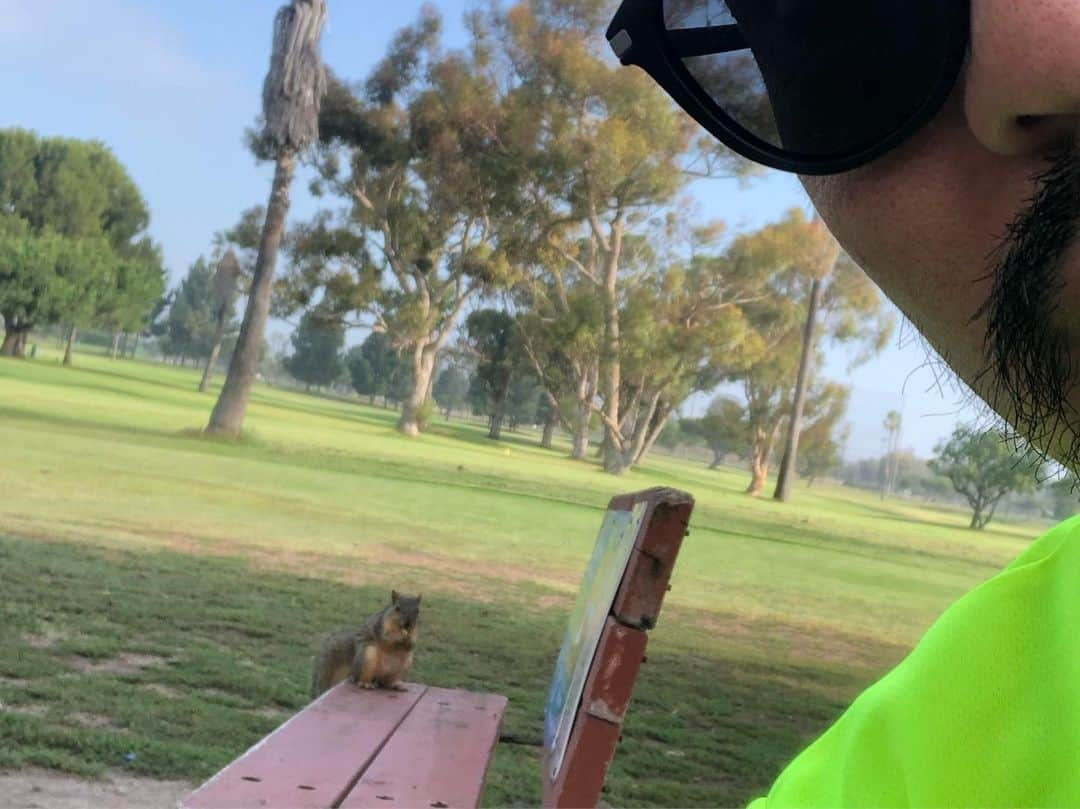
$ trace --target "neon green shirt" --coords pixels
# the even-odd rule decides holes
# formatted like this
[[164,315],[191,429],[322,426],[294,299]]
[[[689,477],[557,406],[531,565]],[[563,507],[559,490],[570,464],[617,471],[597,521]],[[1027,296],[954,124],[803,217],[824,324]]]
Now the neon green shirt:
[[1068,520],[1045,534],[1003,571],[956,602],[935,623],[912,652],[886,676],[860,695],[838,721],[785,768],[767,795],[750,803],[751,809],[776,809],[780,807],[1043,807],[1080,806],[1080,517]]

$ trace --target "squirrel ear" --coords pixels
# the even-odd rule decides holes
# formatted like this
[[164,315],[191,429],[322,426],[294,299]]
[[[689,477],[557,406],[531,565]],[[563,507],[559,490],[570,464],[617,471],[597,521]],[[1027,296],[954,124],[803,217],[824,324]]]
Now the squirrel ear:
[[398,601],[398,593],[395,589],[391,591],[391,601],[396,604]]
[[422,597],[422,594],[418,594],[416,600],[417,604],[419,605],[421,601]]

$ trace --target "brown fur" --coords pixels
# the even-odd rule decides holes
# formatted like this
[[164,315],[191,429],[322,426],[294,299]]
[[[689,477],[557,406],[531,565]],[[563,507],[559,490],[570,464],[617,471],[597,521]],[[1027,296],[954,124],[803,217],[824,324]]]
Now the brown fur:
[[346,678],[363,688],[386,688],[404,690],[402,683],[413,663],[413,651],[418,635],[418,625],[420,596],[413,597],[393,591],[391,604],[366,619],[358,630],[341,630],[328,636],[314,662],[310,697],[315,698]]

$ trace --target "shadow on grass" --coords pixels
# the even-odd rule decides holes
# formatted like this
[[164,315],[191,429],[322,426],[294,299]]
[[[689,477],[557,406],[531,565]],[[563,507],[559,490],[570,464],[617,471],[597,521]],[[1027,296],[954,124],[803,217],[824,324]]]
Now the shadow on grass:
[[[5,597],[0,603],[0,701],[13,708],[0,713],[0,742],[6,766],[42,765],[92,775],[118,767],[153,776],[205,779],[305,703],[311,653],[322,634],[382,605],[393,580],[369,587],[353,587],[308,576],[259,569],[242,559],[198,556],[170,551],[138,552],[107,550],[69,544],[0,539],[0,569],[4,570]],[[604,799],[615,805],[741,805],[765,788],[785,762],[836,716],[852,695],[876,673],[864,668],[828,669],[810,661],[772,665],[722,652],[710,657],[697,647],[703,630],[680,619],[665,631],[662,620],[641,675],[620,748],[608,778]],[[539,739],[546,693],[566,613],[538,607],[535,588],[505,585],[499,601],[480,603],[440,589],[435,571],[425,595],[424,628],[413,679],[439,686],[501,692],[511,699],[504,731],[520,737]],[[529,746],[499,745],[484,798],[489,805],[536,805],[539,801],[539,751]],[[74,662],[89,657],[104,664],[124,656],[142,664],[110,673],[106,665],[79,674]],[[75,715],[99,718],[94,728],[72,721]]]
[[[989,572],[997,572],[1001,567],[1000,563],[991,559],[976,558],[948,551],[946,546],[927,548],[881,544],[851,536],[841,536],[818,528],[777,524],[777,535],[761,534],[762,522],[730,514],[722,514],[706,507],[696,510],[693,527],[697,529],[716,532],[722,535],[804,548],[817,551],[863,558],[883,563],[904,564],[918,568],[942,561],[967,565]],[[903,523],[902,517],[889,517]]]

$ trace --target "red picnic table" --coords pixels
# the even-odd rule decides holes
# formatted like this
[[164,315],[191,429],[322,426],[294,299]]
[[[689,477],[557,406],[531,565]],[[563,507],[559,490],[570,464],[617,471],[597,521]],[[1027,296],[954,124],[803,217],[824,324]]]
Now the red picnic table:
[[[408,684],[406,691],[365,690],[345,681],[322,695],[210,779],[181,803],[182,809],[361,807],[477,807],[508,702],[504,696]],[[688,494],[669,489],[653,489],[614,498],[609,505],[557,661],[547,704],[543,758],[543,801],[545,806],[595,806],[622,730],[622,724],[645,651],[648,631],[654,627],[694,502]]]

